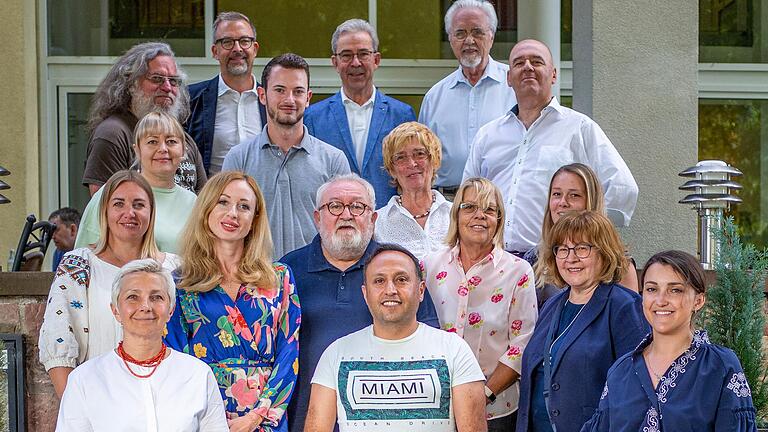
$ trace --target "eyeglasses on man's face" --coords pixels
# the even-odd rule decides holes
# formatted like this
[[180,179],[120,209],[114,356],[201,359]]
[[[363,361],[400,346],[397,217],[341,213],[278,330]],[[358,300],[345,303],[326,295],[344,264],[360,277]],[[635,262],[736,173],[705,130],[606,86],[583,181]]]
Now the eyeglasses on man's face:
[[576,245],[572,247],[568,247],[564,245],[559,245],[552,248],[553,252],[557,259],[566,259],[569,255],[572,250],[577,258],[586,258],[590,256],[592,249],[596,247],[596,246],[590,244],[582,243]]
[[215,41],[216,44],[220,44],[223,49],[229,50],[233,48],[236,41],[242,49],[247,49],[251,47],[255,42],[255,38],[251,37],[242,37],[238,39],[228,38],[221,38]]
[[331,201],[319,207],[321,210],[324,206],[332,216],[339,216],[343,213],[345,208],[348,208],[351,215],[354,216],[360,216],[370,207],[364,203],[358,202],[354,202],[350,204],[345,204],[339,201]]
[[161,86],[167,81],[173,87],[180,87],[182,83],[182,79],[177,76],[167,76],[156,74],[151,74],[146,76],[146,79],[150,82],[155,85]]
[[408,164],[410,160],[417,162],[422,162],[428,159],[430,156],[426,149],[417,149],[409,154],[405,152],[398,152],[392,156],[392,161],[394,165],[399,166],[404,166]]
[[488,33],[484,29],[480,28],[473,28],[468,31],[464,29],[459,29],[455,30],[452,34],[453,38],[461,41],[465,40],[469,35],[474,39],[482,39],[486,37]]
[[353,61],[354,57],[357,57],[360,62],[366,62],[371,60],[376,52],[364,49],[356,52],[350,50],[346,50],[333,54],[343,63],[349,63]]

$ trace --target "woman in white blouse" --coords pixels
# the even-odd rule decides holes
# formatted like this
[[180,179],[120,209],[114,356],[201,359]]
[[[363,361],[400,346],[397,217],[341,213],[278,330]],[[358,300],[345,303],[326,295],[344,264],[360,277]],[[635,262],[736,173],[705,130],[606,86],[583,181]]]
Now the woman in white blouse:
[[162,337],[175,305],[175,285],[169,271],[150,258],[130,262],[120,269],[111,288],[111,312],[122,327],[124,335],[117,347],[87,362],[69,375],[68,384],[60,405],[56,432],[116,431],[179,432],[229,432],[217,383],[209,366],[192,356],[168,348],[163,342]]
[[398,244],[409,250],[419,259],[441,248],[449,225],[451,203],[446,200],[440,192],[431,189],[441,162],[441,143],[438,137],[427,127],[417,122],[408,122],[400,125],[391,131],[383,141],[383,155],[385,167],[391,176],[399,194],[392,197],[387,205],[378,210],[375,231],[375,241]]
[[486,411],[489,432],[514,430],[519,393],[517,381],[520,375],[523,352],[533,331],[538,314],[533,271],[527,262],[503,250],[503,233],[504,209],[502,196],[498,188],[485,178],[469,178],[459,187],[450,213],[451,219],[446,242],[448,246],[424,258],[425,282],[434,302],[441,326],[445,330],[459,334],[471,347],[486,377]]
[[134,171],[123,170],[114,174],[102,188],[103,192],[99,205],[100,237],[95,249],[85,248],[76,249],[66,254],[61,261],[52,284],[39,338],[39,358],[51,377],[56,393],[60,398],[64,391],[68,376],[76,366],[87,360],[114,349],[122,336],[122,329],[110,312],[111,286],[121,266],[132,260],[143,258],[153,258],[172,271],[178,266],[179,260],[177,256],[169,253],[161,253],[156,246],[154,237],[155,203],[151,187],[141,175]]

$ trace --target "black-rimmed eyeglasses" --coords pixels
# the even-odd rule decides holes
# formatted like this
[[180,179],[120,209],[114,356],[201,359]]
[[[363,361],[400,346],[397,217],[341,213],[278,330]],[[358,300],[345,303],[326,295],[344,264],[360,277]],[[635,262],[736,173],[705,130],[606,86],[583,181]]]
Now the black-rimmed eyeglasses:
[[360,62],[366,62],[370,60],[376,52],[367,50],[362,50],[355,52],[349,50],[345,50],[334,54],[342,63],[349,63],[353,61],[354,57],[357,57]]
[[223,49],[229,50],[233,48],[236,41],[242,49],[247,49],[251,47],[255,42],[255,38],[251,37],[242,37],[238,39],[228,38],[222,38],[218,39],[213,43],[220,44]]
[[343,213],[345,208],[348,208],[351,215],[354,216],[359,216],[363,214],[370,207],[364,203],[358,202],[354,202],[350,204],[345,204],[339,201],[332,201],[319,207],[320,210],[324,207],[327,208],[329,213],[334,216],[339,216]]
[[585,258],[589,257],[593,248],[596,248],[596,246],[589,244],[578,244],[570,248],[564,245],[555,246],[552,250],[557,259],[566,259],[569,255],[572,250],[577,258]]

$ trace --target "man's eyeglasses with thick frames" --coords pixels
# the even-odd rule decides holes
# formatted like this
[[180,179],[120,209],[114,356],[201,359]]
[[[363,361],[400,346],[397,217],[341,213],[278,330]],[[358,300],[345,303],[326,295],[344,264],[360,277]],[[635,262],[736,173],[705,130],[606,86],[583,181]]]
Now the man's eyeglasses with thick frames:
[[236,41],[242,49],[247,49],[251,47],[255,42],[255,38],[251,37],[242,37],[238,39],[228,38],[223,38],[215,40],[215,44],[220,44],[223,49],[229,50],[233,48]]
[[354,216],[360,216],[365,213],[369,206],[363,203],[359,202],[354,202],[350,204],[344,204],[338,201],[331,201],[326,204],[322,205],[319,209],[326,207],[329,213],[334,216],[339,216],[343,214],[345,208],[348,208],[351,215]]
[[362,50],[355,52],[346,50],[333,54],[343,63],[351,63],[356,56],[360,62],[367,62],[373,57],[376,52],[367,50]]

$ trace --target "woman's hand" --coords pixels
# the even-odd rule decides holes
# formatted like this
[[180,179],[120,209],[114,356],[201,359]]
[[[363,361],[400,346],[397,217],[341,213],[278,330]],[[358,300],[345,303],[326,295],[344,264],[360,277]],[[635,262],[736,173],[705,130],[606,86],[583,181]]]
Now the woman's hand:
[[258,428],[262,421],[262,416],[256,414],[252,412],[250,412],[244,416],[238,417],[234,419],[227,419],[230,432],[253,432],[258,430]]

